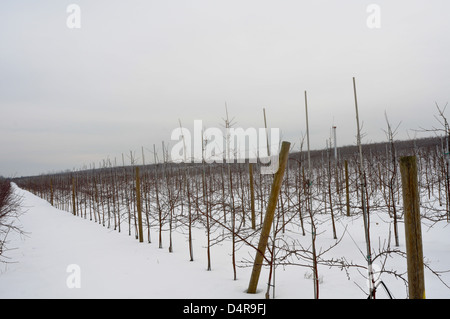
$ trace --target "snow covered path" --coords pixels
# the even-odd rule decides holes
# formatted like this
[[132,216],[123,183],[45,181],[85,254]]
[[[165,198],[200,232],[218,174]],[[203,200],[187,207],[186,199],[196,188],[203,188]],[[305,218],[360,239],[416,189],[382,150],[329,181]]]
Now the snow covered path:
[[[245,294],[251,271],[250,267],[237,269],[238,280],[233,280],[229,242],[212,247],[212,271],[206,271],[205,230],[194,229],[194,261],[190,263],[186,235],[175,231],[173,238],[174,253],[168,253],[168,233],[163,234],[164,249],[158,249],[156,230],[152,234],[153,243],[140,243],[125,230],[120,233],[53,207],[47,202],[15,186],[16,193],[23,197],[24,212],[17,221],[27,235],[10,234],[7,246],[10,250],[5,253],[10,263],[0,265],[0,299],[11,298],[163,298],[170,299],[201,298],[234,299],[250,298],[263,299],[267,282],[267,269],[262,271],[257,295]],[[319,266],[320,298],[366,298],[364,290],[365,284],[364,273],[353,270],[347,274],[336,267]],[[450,228],[448,223],[442,222],[429,229],[422,227],[425,259],[438,270],[450,270]],[[313,287],[307,267],[277,267],[276,298],[313,298]],[[350,219],[343,218],[337,225],[338,232],[342,234],[346,226],[348,234],[332,252],[334,257],[346,256],[350,261],[361,262],[361,257],[356,244],[363,247],[363,240],[361,220],[357,217]],[[450,291],[430,271],[425,270],[425,284],[427,298],[450,298]],[[379,238],[386,238],[390,226],[375,214],[371,218],[371,230],[375,245]],[[406,298],[406,289],[402,281],[387,275],[382,278],[396,298]],[[405,271],[407,262],[402,258],[389,258],[387,266],[400,271]],[[328,225],[321,225],[321,246],[325,247],[334,242],[327,230]],[[250,258],[246,249],[240,249],[238,258]],[[441,277],[446,283],[450,283],[450,273],[446,273]],[[399,228],[401,238],[405,238],[402,224]],[[380,292],[377,298],[385,298],[386,294]],[[303,239],[307,245],[310,239],[306,235]],[[79,288],[73,286],[79,282]]]
[[[200,259],[189,263],[187,252],[168,253],[167,248],[157,249],[157,243],[140,243],[132,236],[105,228],[98,224],[73,216],[69,213],[55,209],[47,202],[22,189],[15,189],[24,199],[23,203],[27,210],[20,218],[23,231],[28,232],[26,236],[10,235],[8,247],[14,249],[5,253],[12,263],[0,266],[0,299],[9,298],[252,298],[261,298],[261,295],[250,296],[244,293],[246,280],[236,282],[231,279],[231,273],[227,267],[227,275],[223,276],[214,271],[206,272],[206,264]],[[74,284],[78,274],[80,281],[80,288],[68,288]],[[72,269],[69,265],[78,265]],[[174,243],[175,252],[178,246]],[[178,247],[186,245],[181,243]]]

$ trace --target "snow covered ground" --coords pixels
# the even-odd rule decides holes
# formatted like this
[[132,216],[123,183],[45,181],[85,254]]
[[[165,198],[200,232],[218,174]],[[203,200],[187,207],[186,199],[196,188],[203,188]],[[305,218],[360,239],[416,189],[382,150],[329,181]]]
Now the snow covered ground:
[[[47,202],[28,192],[14,186],[18,195],[23,196],[24,211],[18,221],[26,235],[11,234],[8,238],[7,264],[0,264],[0,299],[14,298],[201,298],[240,299],[244,298],[263,299],[267,285],[268,271],[264,268],[260,278],[257,294],[251,295],[246,293],[252,267],[237,268],[237,280],[233,280],[233,271],[231,261],[231,242],[225,241],[211,248],[212,271],[207,271],[205,230],[194,229],[194,262],[189,261],[187,235],[178,231],[174,233],[173,254],[168,251],[168,238],[164,238],[165,246],[160,250],[157,243],[157,229],[152,229],[152,243],[140,243],[126,232],[119,233],[95,223],[54,208]],[[346,270],[319,265],[320,298],[366,298],[366,286],[365,271],[355,268]],[[450,225],[446,222],[440,222],[430,227],[423,225],[424,255],[431,268],[440,271],[450,269]],[[277,266],[275,298],[313,298],[313,286],[310,268],[297,266]],[[348,261],[364,265],[360,250],[364,249],[361,218],[343,217],[337,219],[337,231],[339,238],[346,232],[339,244],[328,253],[330,259],[345,256]],[[425,269],[426,298],[450,298],[450,290],[430,271]],[[389,223],[374,213],[371,219],[371,233],[375,252],[381,246],[389,231]],[[381,278],[396,299],[406,298],[407,292],[404,282],[392,275],[384,273]],[[329,226],[325,223],[318,226],[318,247],[324,249],[335,242]],[[386,259],[385,269],[393,269],[406,276],[406,260],[402,257],[394,255]],[[242,246],[237,253],[238,260],[253,259],[254,251]],[[402,222],[399,226],[400,236],[400,249],[404,250],[404,231]],[[450,284],[450,273],[443,273],[440,279]],[[298,235],[306,247],[311,237]],[[378,299],[388,297],[380,288],[377,294]],[[377,260],[373,265],[377,271]]]

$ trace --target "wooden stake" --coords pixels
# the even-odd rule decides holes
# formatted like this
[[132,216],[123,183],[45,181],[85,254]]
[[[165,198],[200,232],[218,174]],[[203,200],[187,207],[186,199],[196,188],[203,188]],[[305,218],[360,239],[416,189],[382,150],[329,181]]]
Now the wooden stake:
[[76,209],[76,203],[75,186],[75,179],[76,178],[72,177],[72,205],[73,215],[75,216],[77,212]]
[[270,157],[271,156],[270,149],[269,139],[267,125],[266,117],[265,108],[263,108],[264,121],[266,136],[267,152],[268,157]]
[[143,236],[142,215],[141,199],[140,188],[140,179],[139,168],[140,167],[136,166],[136,198],[138,217],[138,228],[139,242],[143,242]]
[[288,157],[291,143],[283,141],[282,144],[279,156],[279,167],[277,172],[274,177],[270,196],[263,224],[257,251],[247,293],[256,293],[259,278],[266,248],[272,224],[280,190]]
[[408,278],[409,294],[409,299],[425,299],[424,267],[423,262],[423,255],[420,212],[419,197],[416,157],[414,156],[400,157],[400,166],[402,183],[405,227]]
[[54,206],[54,202],[53,187],[53,183],[51,177],[50,179],[50,190],[51,194],[49,195],[51,195],[50,200],[51,205]]
[[360,170],[359,174],[361,186],[361,195],[365,235],[367,254],[366,258],[368,263],[369,292],[369,299],[375,299],[375,283],[373,275],[373,271],[372,262],[370,241],[369,226],[370,226],[366,200],[365,198],[366,194],[366,187],[364,165],[362,151],[361,136],[360,132],[359,116],[357,98],[356,82],[353,76],[353,82],[354,96],[356,116],[357,128],[357,144],[359,149],[360,161]]
[[307,205],[311,223],[311,238],[312,246],[311,244],[313,263],[312,269],[313,271],[313,276],[314,296],[315,300],[319,298],[319,281],[318,276],[317,257],[315,245],[316,235],[316,227],[314,221],[312,205],[312,196],[311,192],[312,180],[311,161],[310,150],[309,125],[308,107],[307,98],[307,91],[304,92],[305,102],[305,107],[307,138],[308,167],[307,188],[306,187],[307,195]]
[[255,218],[256,220],[255,211],[255,198],[253,180],[253,164],[251,163],[249,163],[249,176],[250,182],[249,180],[250,186],[251,206],[251,215],[252,225],[252,229],[256,229],[256,223]]
[[348,165],[348,161],[346,160],[344,161],[345,173],[345,178],[346,196],[346,202],[347,216],[350,216],[350,205],[349,188],[349,182]]

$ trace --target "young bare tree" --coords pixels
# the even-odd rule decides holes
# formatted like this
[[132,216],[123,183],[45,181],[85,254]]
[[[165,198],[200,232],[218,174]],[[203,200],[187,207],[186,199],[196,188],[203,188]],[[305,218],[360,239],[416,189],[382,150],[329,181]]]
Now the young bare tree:
[[422,131],[429,132],[433,132],[436,134],[444,134],[442,149],[445,175],[445,192],[447,201],[446,202],[446,217],[447,221],[450,221],[450,126],[448,121],[445,115],[445,111],[448,105],[448,101],[442,109],[436,101],[435,104],[438,112],[438,116],[435,115],[436,120],[438,121],[441,127],[434,127],[431,129],[426,129],[422,128]]
[[6,262],[7,258],[4,253],[8,250],[6,244],[8,235],[12,232],[17,232],[22,233],[21,228],[14,223],[18,216],[20,212],[21,203],[21,199],[14,191],[10,181],[0,177],[0,262]]
[[394,130],[393,130],[387,116],[385,111],[385,116],[387,125],[387,129],[386,133],[388,138],[389,147],[390,151],[391,165],[388,166],[388,170],[391,174],[388,184],[389,196],[388,194],[389,200],[388,209],[390,213],[390,208],[392,208],[392,212],[393,218],[394,228],[395,246],[398,247],[399,245],[398,229],[397,224],[397,214],[395,194],[395,190],[397,182],[397,166],[396,151],[394,143],[394,137],[400,124],[400,122]]

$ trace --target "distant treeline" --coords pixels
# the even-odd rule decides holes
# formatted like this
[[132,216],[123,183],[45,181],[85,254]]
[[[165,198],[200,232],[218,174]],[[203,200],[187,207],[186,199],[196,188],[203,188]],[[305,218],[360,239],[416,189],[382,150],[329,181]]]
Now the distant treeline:
[[[396,152],[400,155],[413,155],[419,149],[442,147],[445,143],[442,137],[427,137],[408,140],[394,141]],[[362,144],[363,153],[367,154],[372,153],[374,154],[387,152],[387,142],[379,142],[375,143]],[[341,160],[347,159],[357,154],[358,150],[357,145],[348,145],[346,146],[341,146],[337,148],[338,158]],[[327,149],[311,150],[311,160],[314,161],[314,160],[326,158],[327,154]],[[307,155],[306,147],[303,147],[303,152],[295,151],[291,152],[289,157],[290,159],[305,160]],[[201,167],[203,163],[175,163],[168,162],[164,163],[166,167],[177,167],[181,165],[185,167]],[[123,165],[114,166],[110,163],[94,170],[110,169],[119,168],[124,169]],[[43,174],[42,175],[56,176],[61,175],[69,175],[74,172],[67,170],[62,172]],[[137,165],[125,165],[131,169],[135,166],[147,167],[150,168],[156,164]],[[22,179],[27,179],[31,176],[21,176],[12,180],[19,183]],[[89,169],[81,169],[77,171],[77,173],[92,172],[93,168]],[[329,149],[328,155],[332,157],[334,156],[334,149]],[[241,163],[249,163],[248,159],[238,162]],[[221,163],[211,163],[212,166],[221,165]],[[162,164],[162,162],[157,164],[158,165]]]

